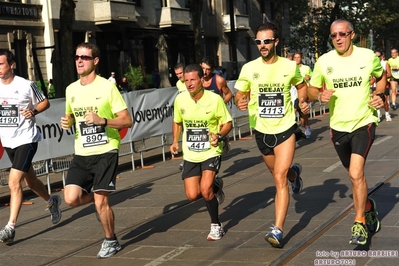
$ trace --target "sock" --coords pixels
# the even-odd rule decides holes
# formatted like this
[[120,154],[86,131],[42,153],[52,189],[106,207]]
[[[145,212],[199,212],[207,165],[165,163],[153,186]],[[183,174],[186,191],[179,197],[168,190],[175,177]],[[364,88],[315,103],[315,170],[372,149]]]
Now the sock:
[[114,236],[110,238],[106,238],[104,239],[108,241],[112,241],[116,240],[116,236],[114,233]]
[[385,116],[390,116],[389,112],[387,112],[389,111],[385,112]]
[[372,206],[371,207],[371,203],[369,199],[367,199],[365,207],[365,211],[370,211]]
[[381,112],[378,108],[377,113],[379,118],[381,116]]
[[13,229],[15,229],[15,226],[16,224],[9,221],[7,225]]
[[47,203],[47,204],[51,206],[53,202],[53,198],[50,196],[49,200],[45,202]]
[[208,212],[210,215],[211,219],[211,223],[219,224],[220,226],[218,210],[219,206],[218,202],[216,198],[217,197],[213,197],[210,201],[205,201]]
[[355,218],[355,222],[358,222],[363,224],[364,226],[366,224],[366,220],[364,215],[363,217],[357,217]]

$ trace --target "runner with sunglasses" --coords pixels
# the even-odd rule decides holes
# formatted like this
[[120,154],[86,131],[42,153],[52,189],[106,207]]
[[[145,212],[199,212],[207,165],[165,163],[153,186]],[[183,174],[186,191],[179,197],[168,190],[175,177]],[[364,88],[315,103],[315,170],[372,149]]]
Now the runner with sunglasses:
[[[375,137],[375,131],[378,119],[376,110],[383,107],[384,94],[386,83],[386,76],[379,59],[372,50],[352,45],[355,34],[352,23],[343,19],[338,19],[332,23],[330,29],[332,42],[335,49],[321,56],[316,63],[308,91],[310,99],[328,103],[330,115],[331,139],[342,164],[347,170],[352,183],[353,199],[356,215],[349,243],[357,245],[366,245],[368,237],[368,232],[377,232],[380,228],[380,223],[377,216],[377,207],[375,201],[368,197],[368,188],[364,170],[366,159]],[[376,77],[376,92],[374,96],[370,97],[370,86],[369,81],[371,76]],[[322,85],[326,83],[326,89],[320,92]]]
[[120,143],[119,129],[131,127],[132,121],[125,102],[116,85],[97,75],[95,71],[100,59],[100,51],[97,45],[89,43],[80,43],[76,49],[75,62],[79,79],[71,84],[66,89],[66,105],[65,116],[61,118],[61,127],[66,131],[75,124],[75,153],[68,171],[64,192],[65,202],[72,207],[76,207],[94,202],[95,207],[105,235],[101,248],[96,258],[109,258],[122,249],[114,232],[114,214],[109,204],[109,194],[116,190],[116,176],[118,164],[118,154]]
[[280,57],[276,54],[276,48],[279,42],[279,34],[277,26],[272,23],[268,22],[257,27],[255,42],[260,53],[260,57],[245,64],[235,85],[237,92],[234,99],[236,105],[239,110],[244,110],[248,109],[250,126],[255,129],[256,142],[265,163],[272,175],[276,186],[275,209],[275,222],[270,231],[266,233],[265,238],[273,247],[282,247],[283,231],[290,198],[287,178],[294,194],[298,194],[302,188],[302,180],[300,176],[302,168],[299,164],[292,165],[296,144],[295,130],[297,129],[293,104],[291,100],[291,84],[297,88],[298,92],[299,106],[304,114],[309,113],[309,107],[307,103],[307,87],[296,63],[286,58]]

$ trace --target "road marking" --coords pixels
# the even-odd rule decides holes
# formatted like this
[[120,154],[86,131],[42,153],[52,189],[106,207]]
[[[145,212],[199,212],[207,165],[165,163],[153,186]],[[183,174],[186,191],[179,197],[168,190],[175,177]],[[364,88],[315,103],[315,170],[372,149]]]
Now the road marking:
[[192,248],[194,246],[190,245],[186,245],[179,247],[171,251],[156,259],[151,262],[146,264],[145,266],[155,266],[163,264],[163,263],[168,261],[181,254],[187,250]]
[[377,141],[374,142],[373,145],[379,145],[379,144],[392,138],[392,136],[386,136],[382,138]]
[[323,170],[323,172],[327,172],[327,173],[331,172],[336,168],[341,165],[341,163],[339,160],[338,162],[334,164]]

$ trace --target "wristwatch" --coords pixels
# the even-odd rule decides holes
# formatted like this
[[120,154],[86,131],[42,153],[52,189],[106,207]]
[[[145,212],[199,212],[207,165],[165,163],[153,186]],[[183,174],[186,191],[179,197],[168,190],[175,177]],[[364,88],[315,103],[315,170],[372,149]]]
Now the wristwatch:
[[39,113],[37,109],[35,109],[32,111],[33,115],[34,116],[35,116]]
[[223,136],[222,135],[218,133],[219,134],[216,134],[218,138],[218,142],[219,142],[223,141]]

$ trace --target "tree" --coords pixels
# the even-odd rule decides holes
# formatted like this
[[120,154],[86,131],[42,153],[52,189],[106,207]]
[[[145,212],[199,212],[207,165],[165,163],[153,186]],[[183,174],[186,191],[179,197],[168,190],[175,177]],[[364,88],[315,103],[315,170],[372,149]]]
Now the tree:
[[329,34],[330,25],[335,19],[342,18],[347,19],[353,23],[357,37],[355,40],[356,45],[370,47],[370,31],[373,31],[374,40],[376,47],[381,46],[384,50],[386,43],[392,42],[396,44],[399,37],[399,1],[359,0],[355,1],[349,0],[322,1],[322,7],[314,7],[308,6],[307,1],[290,0],[290,24],[292,29],[290,43],[290,48],[295,49],[299,49],[308,48],[310,51],[320,55],[331,49]]
[[202,14],[203,2],[202,0],[188,0],[188,6],[189,6],[192,17],[192,23],[194,35],[194,39],[195,57],[193,61],[199,63],[204,53],[203,48],[202,32],[201,25],[201,18]]
[[61,0],[60,13],[60,28],[59,33],[60,37],[60,41],[56,47],[56,50],[53,54],[53,65],[56,69],[54,77],[54,84],[56,91],[56,97],[61,98],[65,97],[65,90],[67,86],[71,83],[76,80],[75,72],[75,67],[73,59],[74,52],[73,49],[73,44],[72,27],[74,19],[74,11],[76,6],[73,0]]

